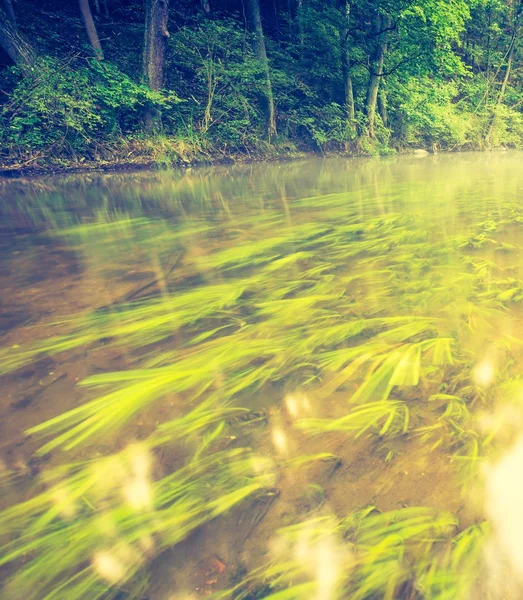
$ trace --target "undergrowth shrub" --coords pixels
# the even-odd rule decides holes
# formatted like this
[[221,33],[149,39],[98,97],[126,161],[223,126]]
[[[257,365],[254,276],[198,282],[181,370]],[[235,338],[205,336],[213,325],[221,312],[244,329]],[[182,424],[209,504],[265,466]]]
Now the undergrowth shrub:
[[490,141],[491,145],[495,147],[503,145],[515,148],[521,148],[523,137],[523,115],[518,110],[502,104],[493,109],[492,113],[488,119],[493,121],[492,131]]
[[102,144],[111,143],[124,134],[132,134],[140,129],[145,111],[152,108],[171,109],[180,101],[174,94],[166,95],[135,82],[110,63],[93,61],[74,67],[68,64],[48,58],[42,59],[35,77],[17,80],[8,100],[0,109],[0,140],[6,154],[33,155],[67,155],[75,158],[77,154],[89,154]]
[[458,149],[467,145],[470,141],[468,133],[470,124],[469,115],[464,112],[459,102],[459,93],[456,85],[452,82],[445,83],[426,78],[422,79],[410,79],[405,83],[399,83],[395,86],[391,104],[395,107],[392,111],[393,122],[397,143],[402,146],[413,147],[421,147],[429,149]]
[[168,112],[164,115],[164,120],[169,129],[183,135],[183,130],[192,130],[210,141],[217,149],[244,150],[255,147],[263,125],[263,118],[259,106],[258,98],[263,92],[263,69],[259,61],[255,60],[247,47],[245,35],[234,20],[226,19],[219,20],[197,19],[174,33],[169,40],[170,51],[167,60],[168,86],[176,89],[178,94],[186,100],[176,113]]

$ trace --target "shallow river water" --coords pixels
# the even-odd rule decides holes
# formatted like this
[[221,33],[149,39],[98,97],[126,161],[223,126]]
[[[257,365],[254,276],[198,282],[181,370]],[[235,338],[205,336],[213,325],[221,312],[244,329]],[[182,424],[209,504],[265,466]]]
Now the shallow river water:
[[179,171],[100,173],[0,181],[0,557],[4,598],[79,600],[172,600],[208,598],[326,600],[520,598],[523,575],[522,518],[523,420],[523,152],[372,159],[331,159]]

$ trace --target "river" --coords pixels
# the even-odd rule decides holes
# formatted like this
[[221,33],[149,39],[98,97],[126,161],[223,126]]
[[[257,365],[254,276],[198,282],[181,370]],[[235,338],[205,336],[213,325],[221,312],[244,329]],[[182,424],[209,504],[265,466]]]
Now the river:
[[358,159],[335,158],[169,171],[78,174],[0,181],[0,421],[2,573],[6,598],[178,600],[192,598],[415,599],[520,598],[523,521],[519,515],[521,462],[523,322],[522,301],[523,153],[513,151]]

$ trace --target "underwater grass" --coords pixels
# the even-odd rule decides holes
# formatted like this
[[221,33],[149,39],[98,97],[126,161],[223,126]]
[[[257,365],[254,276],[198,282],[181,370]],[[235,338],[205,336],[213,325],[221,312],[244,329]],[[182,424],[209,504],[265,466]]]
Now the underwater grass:
[[303,419],[297,423],[297,427],[307,432],[315,434],[336,431],[352,432],[356,439],[370,430],[377,431],[379,436],[393,435],[398,433],[407,433],[409,423],[409,410],[407,405],[401,401],[389,400],[385,401],[370,402],[364,405],[353,408],[349,414],[339,419],[332,420],[328,419]]
[[[29,434],[55,434],[55,438],[41,449],[44,453],[61,446],[70,449],[96,434],[118,428],[169,390],[187,393],[192,400],[210,393],[227,400],[270,381],[309,371],[306,380],[321,382],[324,396],[355,381],[360,385],[348,398],[353,404],[386,401],[394,390],[402,390],[445,375],[452,366],[465,364],[457,352],[462,337],[484,325],[491,326],[503,316],[498,295],[484,294],[484,279],[495,277],[496,267],[486,264],[471,272],[468,254],[454,256],[455,240],[435,240],[414,218],[397,215],[362,220],[348,214],[348,224],[341,220],[336,206],[337,222],[331,222],[328,205],[320,223],[304,223],[238,247],[205,254],[197,263],[201,273],[220,273],[221,283],[202,284],[182,292],[125,304],[96,312],[75,323],[79,331],[26,348],[5,350],[0,357],[0,366],[5,372],[29,361],[43,353],[53,353],[100,342],[136,349],[171,339],[175,334],[185,342],[173,351],[149,351],[142,368],[119,374],[105,374],[87,379],[83,385],[116,387],[70,412],[30,429]],[[216,388],[216,377],[225,382]]]
[[362,599],[379,598],[390,600],[395,598],[416,597],[428,600],[446,600],[452,598],[465,598],[474,584],[481,576],[479,569],[482,563],[482,550],[488,531],[485,524],[474,525],[457,533],[458,522],[455,516],[426,507],[410,507],[381,513],[373,505],[356,511],[341,519],[328,515],[313,518],[279,530],[272,559],[262,566],[252,571],[234,587],[212,596],[217,599],[232,598],[243,600],[250,598],[279,599],[301,599],[317,597]]
[[[188,463],[151,485],[154,506],[143,512],[122,506],[120,492],[111,488],[104,497],[95,492],[94,466],[127,459],[108,457],[78,467],[42,494],[1,514],[0,525],[7,536],[19,536],[5,546],[6,562],[33,557],[14,574],[12,585],[30,599],[34,581],[42,577],[48,598],[81,599],[116,596],[123,583],[131,580],[144,563],[135,556],[141,539],[154,538],[154,554],[186,537],[194,528],[265,488],[269,478],[252,473],[252,454],[248,449],[212,450],[222,437],[224,425],[216,416],[222,403],[240,401],[269,383],[284,383],[290,378],[324,398],[337,391],[345,395],[347,414],[338,419],[309,418],[298,421],[298,427],[311,434],[341,431],[355,437],[409,435],[421,438],[431,450],[443,445],[475,476],[486,446],[471,423],[472,394],[481,395],[470,381],[474,355],[466,341],[485,330],[509,351],[522,343],[499,328],[507,308],[523,299],[523,283],[492,260],[473,254],[491,248],[503,253],[515,251],[495,237],[505,222],[519,227],[519,211],[508,205],[496,228],[480,213],[467,234],[442,236],[437,222],[431,225],[421,215],[381,214],[357,210],[344,194],[296,201],[298,222],[290,227],[283,215],[246,217],[228,224],[208,223],[171,230],[160,223],[122,218],[113,237],[111,221],[56,232],[86,253],[91,264],[99,264],[109,252],[125,262],[129,244],[140,244],[141,257],[152,251],[156,231],[162,257],[174,249],[184,253],[183,264],[172,274],[175,283],[140,300],[113,305],[61,324],[69,333],[35,343],[0,351],[0,373],[7,373],[46,354],[56,354],[102,343],[134,351],[136,366],[126,371],[97,374],[80,383],[91,390],[84,405],[28,429],[31,435],[46,437],[39,454],[73,449],[119,430],[169,393],[178,393],[191,419],[160,424],[147,449],[205,429],[201,442]],[[391,598],[413,582],[429,599],[452,590],[465,595],[466,576],[458,582],[460,569],[472,571],[477,562],[465,562],[463,547],[472,553],[482,542],[481,530],[455,537],[456,518],[422,508],[379,514],[371,508],[326,526],[330,534],[348,547],[347,574],[333,593],[361,600],[375,596]],[[242,586],[270,582],[272,598],[306,598],[317,592],[316,583],[300,579],[302,567],[294,561],[280,561],[247,577],[234,592],[241,599]],[[111,586],[93,567],[93,554],[107,550],[118,564],[129,563],[124,575]],[[116,525],[124,547],[98,527],[99,506]],[[69,522],[64,512],[71,499],[76,511]],[[75,539],[75,552],[66,552],[65,538]],[[417,409],[423,402],[433,410],[424,411],[422,424]],[[317,208],[314,223],[304,211]],[[190,253],[195,237],[199,252]],[[294,465],[310,459],[297,456]],[[282,534],[292,540],[292,529]]]
[[[268,462],[244,448],[216,449],[213,441],[220,436],[225,418],[238,411],[206,405],[198,407],[181,418],[163,424],[156,434],[115,454],[58,468],[46,474],[44,491],[27,501],[0,512],[1,565],[13,563],[19,567],[6,585],[9,597],[42,600],[92,600],[115,597],[141,570],[152,558],[164,549],[175,545],[204,523],[229,510],[249,496],[263,492],[273,481]],[[155,481],[153,475],[153,449],[169,443],[181,448],[193,439],[193,452],[169,474]]]

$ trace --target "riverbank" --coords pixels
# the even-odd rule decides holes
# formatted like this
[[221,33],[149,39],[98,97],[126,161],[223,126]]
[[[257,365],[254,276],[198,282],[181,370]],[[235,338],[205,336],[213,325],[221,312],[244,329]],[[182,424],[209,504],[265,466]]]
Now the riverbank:
[[[441,152],[523,147],[519,57],[510,55],[513,39],[505,6],[485,14],[479,9],[470,14],[467,3],[443,16],[414,11],[408,15],[389,15],[395,25],[376,36],[371,25],[381,12],[371,5],[348,14],[342,3],[311,2],[304,13],[293,2],[260,7],[260,30],[247,23],[239,4],[215,2],[207,14],[199,2],[177,6],[169,15],[170,36],[166,39],[154,86],[144,68],[145,15],[142,4],[116,2],[107,13],[96,10],[91,25],[98,31],[100,48],[90,47],[84,19],[76,3],[62,2],[51,9],[31,0],[20,0],[11,20],[17,47],[26,51],[13,54],[13,48],[0,52],[0,176],[7,177],[99,170],[131,169],[267,161],[314,155],[381,156],[418,148]],[[260,56],[249,34],[255,31],[267,46]],[[371,67],[379,55],[383,67]],[[477,36],[484,29],[492,37]]]
[[[45,157],[16,162],[0,162],[0,180],[13,178],[102,171],[153,170],[163,168],[189,168],[193,167],[259,163],[321,157],[335,157],[358,158],[374,156],[365,152],[347,152],[298,149],[290,144],[282,146],[267,145],[263,148],[250,151],[229,153],[221,151],[211,152],[194,150],[176,153],[171,146],[171,152],[160,151],[156,148],[148,152],[137,150],[131,153],[116,150],[94,159],[83,157],[72,159]],[[399,151],[391,150],[384,155],[407,154],[425,155],[430,153],[424,149],[405,148]]]
[[[298,159],[313,156],[328,155],[319,151],[299,150],[290,145],[278,146],[267,145],[262,149],[247,150],[243,152],[228,152],[221,150],[206,150],[179,144],[179,140],[164,140],[160,145],[150,141],[146,144],[127,144],[106,151],[101,155],[90,158],[84,156],[72,158],[41,156],[24,160],[0,162],[0,178],[9,178],[95,171],[150,170],[167,167],[184,168],[203,166],[267,162]],[[327,153],[332,156],[340,153]]]

